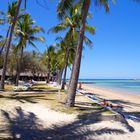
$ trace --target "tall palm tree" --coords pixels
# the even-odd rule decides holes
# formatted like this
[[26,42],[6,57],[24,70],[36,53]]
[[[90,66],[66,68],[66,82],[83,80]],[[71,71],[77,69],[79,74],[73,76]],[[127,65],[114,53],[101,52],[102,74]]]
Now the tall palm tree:
[[58,84],[61,85],[63,70],[64,72],[65,63],[65,59],[64,61],[65,55],[65,50],[64,52],[65,48],[61,45],[63,44],[61,44],[62,42],[59,43],[58,43],[55,45],[59,48],[58,49],[56,52],[56,62],[54,68],[55,66],[55,71],[57,75],[56,79],[55,79]]
[[55,47],[52,45],[48,47],[44,54],[44,61],[46,62],[44,62],[47,66],[47,76],[46,83],[49,83],[50,81],[50,76],[53,62],[55,61],[53,60],[57,61],[55,57]]
[[[58,57],[58,63],[62,63],[61,64],[62,67],[61,67],[64,71],[63,78],[62,82],[61,89],[64,89],[65,88],[66,80],[67,67],[71,65],[72,64],[73,64],[75,53],[75,47],[71,45],[71,41],[72,42],[69,37],[71,36],[66,37],[68,36],[65,36],[65,38],[59,37],[56,39],[60,41],[60,43],[57,43],[57,46],[59,46]],[[61,78],[62,80],[62,77]]]
[[69,107],[73,107],[75,102],[75,98],[77,85],[79,76],[80,68],[81,60],[83,45],[84,36],[86,21],[87,16],[90,4],[90,0],[85,0],[83,3],[83,8],[84,10],[82,12],[82,19],[80,31],[78,39],[78,43],[76,51],[75,61],[74,62],[72,74],[70,88],[69,86],[68,93],[68,97],[66,103],[67,106]]
[[2,55],[2,53],[8,40],[9,30],[10,32],[10,28],[9,26],[7,33],[6,32],[6,37],[5,38],[1,37],[2,38],[0,46],[1,46],[0,51],[0,55]]
[[19,0],[16,7],[15,8],[14,16],[13,17],[13,21],[11,25],[9,37],[8,44],[6,48],[6,53],[4,58],[3,69],[2,73],[0,86],[0,90],[4,90],[4,84],[6,72],[7,60],[9,52],[9,51],[11,44],[12,39],[14,30],[18,16],[19,13],[22,0]]
[[[1,15],[0,20],[0,24],[3,25],[7,23],[11,24],[10,23],[9,21],[10,21],[12,16],[9,15],[11,15],[11,11],[10,13],[11,9],[16,9],[14,8],[10,8],[9,6],[7,14],[8,15],[10,16],[6,16],[6,14],[2,11],[0,11],[0,17]],[[6,35],[5,39],[4,36],[0,35],[1,42],[0,47],[0,55],[2,55],[2,53],[6,44],[7,40],[8,42],[8,37],[10,29],[10,27],[9,25]]]
[[[62,90],[65,89],[66,79],[67,70],[69,58],[69,54],[71,50],[74,50],[74,55],[75,53],[75,49],[72,47],[68,47],[67,48],[68,44],[65,44],[66,49],[65,47],[64,49],[65,55],[65,62],[64,71],[64,75],[61,88]],[[67,41],[67,43],[68,43],[68,42]]]
[[[81,21],[80,31],[79,34],[78,39],[78,43],[76,49],[76,54],[74,63],[72,73],[70,86],[68,90],[68,96],[66,104],[69,107],[73,107],[75,102],[75,98],[77,85],[79,76],[81,60],[82,53],[83,47],[84,34],[85,30],[86,23],[86,19],[88,15],[88,11],[90,6],[91,1],[89,0],[79,0],[78,2],[82,3],[81,16],[82,16]],[[62,17],[69,12],[69,8],[65,8],[65,5],[69,5],[70,9],[73,5],[73,3],[70,3],[66,0],[61,0],[59,4],[60,5],[62,5],[59,8],[59,15]],[[94,2],[95,4],[100,6],[104,5],[106,9],[106,11],[110,11],[109,10],[108,0],[94,0]],[[75,0],[74,2],[76,2]]]
[[[50,31],[57,33],[58,32],[67,30],[65,31],[67,31],[65,37],[65,42],[66,42],[68,43],[66,44],[68,45],[64,44],[68,47],[66,47],[66,57],[65,57],[66,59],[64,72],[64,76],[61,89],[64,89],[66,81],[65,78],[66,80],[66,75],[67,67],[68,63],[69,53],[70,48],[76,48],[77,41],[78,35],[80,31],[81,19],[81,12],[80,14],[81,8],[81,4],[77,3],[75,4],[74,4],[72,8],[69,10],[69,14],[65,15],[63,18],[62,22],[50,29]],[[92,34],[94,34],[95,30],[95,28],[94,27],[87,24],[86,25],[86,31],[87,31]],[[84,40],[86,44],[90,45],[93,43],[85,36],[84,35]]]
[[36,34],[42,31],[43,32],[44,30],[39,26],[35,26],[34,23],[35,23],[34,21],[29,14],[25,13],[27,14],[23,14],[19,20],[17,22],[16,26],[15,35],[19,40],[18,44],[17,45],[17,50],[20,50],[20,58],[18,62],[17,69],[16,84],[17,87],[18,85],[18,83],[20,75],[20,66],[22,63],[23,51],[24,49],[27,45],[28,44],[34,47],[36,47],[36,44],[35,46],[34,41],[43,41],[45,40],[44,37],[38,36],[36,36]]

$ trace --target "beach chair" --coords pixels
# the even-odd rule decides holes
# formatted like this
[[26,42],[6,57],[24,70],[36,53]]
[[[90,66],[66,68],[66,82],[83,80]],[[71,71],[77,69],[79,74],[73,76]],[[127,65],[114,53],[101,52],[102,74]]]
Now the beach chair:
[[18,91],[19,89],[19,87],[18,86],[14,86],[13,89],[13,91]]
[[30,87],[24,86],[14,86],[13,89],[13,91],[27,91],[29,88]]
[[27,91],[29,88],[30,87],[24,86],[22,88],[23,91]]

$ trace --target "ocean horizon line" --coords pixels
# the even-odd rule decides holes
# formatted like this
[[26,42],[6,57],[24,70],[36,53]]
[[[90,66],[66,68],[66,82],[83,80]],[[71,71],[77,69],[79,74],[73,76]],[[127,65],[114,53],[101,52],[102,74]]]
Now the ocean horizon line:
[[[140,78],[80,78],[77,80],[140,80]],[[67,80],[70,80],[70,78],[67,78]]]

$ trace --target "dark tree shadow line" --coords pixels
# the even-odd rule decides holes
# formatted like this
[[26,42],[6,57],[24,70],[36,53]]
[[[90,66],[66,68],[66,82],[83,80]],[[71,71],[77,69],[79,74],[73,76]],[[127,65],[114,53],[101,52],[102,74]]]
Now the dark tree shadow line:
[[55,99],[45,98],[47,96],[43,95],[38,95],[40,94],[36,95],[31,94],[33,95],[29,94],[31,95],[21,95],[17,93],[16,94],[12,94],[8,96],[0,95],[0,98],[6,99],[20,101],[18,102],[24,103],[28,102],[30,103],[34,103],[34,104],[39,102],[36,100],[53,100]]
[[129,102],[131,101],[117,100],[107,100],[109,101],[116,104],[122,105],[124,108],[120,109],[122,110],[117,111],[127,119],[130,119],[136,122],[140,122],[140,111],[136,111],[132,112],[131,110],[131,112],[125,111],[125,106],[132,108],[129,106],[140,107],[140,104]]
[[[131,111],[125,111],[125,107],[129,108],[133,108],[130,106],[136,107],[140,107],[140,104],[139,103],[135,103],[125,100],[106,100],[106,102],[112,102],[110,103],[115,104],[123,107],[118,109],[119,108],[110,108],[114,111],[117,112],[121,115],[126,119],[130,119],[136,122],[140,122],[140,111],[136,111],[132,112],[133,111],[129,112]],[[88,97],[90,98],[97,101],[96,99],[97,98],[99,102],[103,101],[104,99],[99,96],[98,94],[92,93],[89,92],[88,94],[88,92],[85,94],[92,95]],[[91,97],[94,96],[96,97],[95,99]]]
[[[5,111],[6,110],[1,110],[2,115],[8,123],[9,124],[8,129],[10,131],[12,138],[8,137],[6,138],[2,138],[1,135],[4,131],[5,127],[0,126],[1,127],[0,131],[0,139],[5,140],[19,140],[17,139],[24,140],[71,140],[78,140],[93,139],[94,136],[97,136],[105,134],[112,134],[117,135],[121,134],[125,134],[128,133],[121,129],[114,129],[107,127],[95,130],[93,130],[89,129],[91,128],[85,127],[91,124],[96,124],[94,123],[100,122],[100,115],[102,114],[102,110],[99,111],[95,113],[85,113],[78,115],[78,119],[77,119],[73,122],[69,124],[63,125],[62,124],[52,125],[52,126],[48,128],[44,128],[41,121],[40,121],[34,113],[30,112],[26,113],[19,107],[16,108],[16,116],[13,117],[12,118],[10,113]],[[125,124],[125,127],[130,131],[132,131],[126,127],[129,127],[128,124]]]

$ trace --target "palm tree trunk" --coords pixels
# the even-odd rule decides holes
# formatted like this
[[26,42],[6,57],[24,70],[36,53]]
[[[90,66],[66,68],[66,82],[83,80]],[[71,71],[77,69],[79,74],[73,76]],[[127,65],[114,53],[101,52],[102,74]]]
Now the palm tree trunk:
[[67,48],[66,53],[66,60],[65,64],[64,75],[61,88],[62,90],[65,89],[66,79],[67,68],[68,64],[69,52],[69,48]]
[[5,40],[3,45],[2,46],[2,47],[0,51],[0,55],[1,55],[5,46],[6,45],[8,36],[9,36],[10,27],[9,25],[8,30],[6,34],[6,40]]
[[61,84],[62,76],[64,69],[63,68],[60,70],[58,70],[57,75],[57,82],[60,86]]
[[48,60],[47,73],[47,79],[46,83],[49,83],[50,81],[50,66],[51,68],[50,64],[51,58],[50,59],[50,54],[48,54]]
[[3,69],[1,79],[0,90],[4,90],[4,86],[5,82],[4,84],[6,74],[6,70],[8,57],[10,46],[11,48],[11,43],[14,30],[15,26],[18,16],[20,8],[20,7],[22,0],[19,0],[17,8],[17,11],[15,15],[14,14],[14,18],[13,23],[11,27],[10,34],[8,42],[8,45],[6,49],[6,52],[3,65]]
[[21,49],[21,55],[17,65],[17,72],[16,77],[16,81],[15,85],[18,86],[20,77],[21,67],[23,55],[23,46]]
[[86,19],[90,4],[90,0],[84,0],[82,12],[82,22],[79,35],[78,40],[78,44],[77,46],[75,59],[74,64],[72,75],[71,82],[70,86],[68,90],[68,99],[67,97],[66,105],[69,107],[73,107],[75,103],[75,99],[77,86],[79,76],[80,68],[82,53],[83,45],[84,33],[85,29]]

